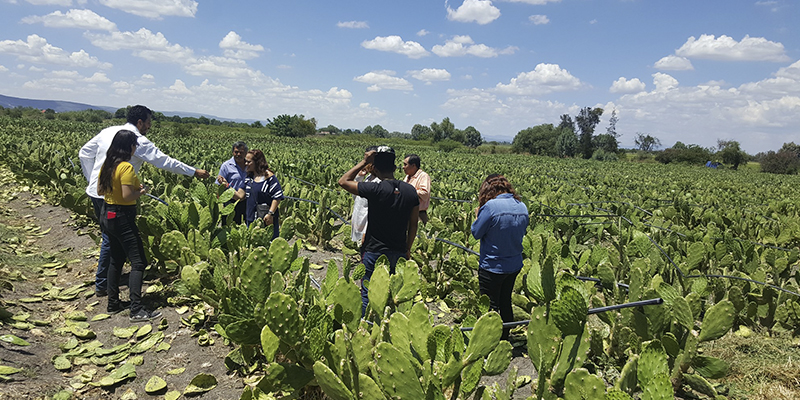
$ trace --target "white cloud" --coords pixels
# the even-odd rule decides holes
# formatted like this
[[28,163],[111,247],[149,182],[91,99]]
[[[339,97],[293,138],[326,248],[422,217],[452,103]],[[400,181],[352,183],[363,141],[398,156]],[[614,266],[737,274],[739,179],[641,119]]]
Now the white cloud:
[[675,78],[667,74],[661,73],[660,72],[652,75],[654,79],[655,91],[660,92],[668,91],[677,87],[679,83]]
[[29,71],[36,72],[42,72],[49,71],[45,68],[43,68],[34,66],[30,66],[28,69]]
[[27,3],[34,5],[45,5],[66,6],[71,6],[73,1],[69,0],[26,0]]
[[499,18],[501,14],[499,9],[493,5],[491,0],[464,0],[461,6],[454,10],[447,4],[447,18],[452,21],[465,22],[475,22],[481,25],[484,25],[490,23]]
[[500,55],[507,55],[512,54],[519,48],[512,46],[502,49],[497,49],[481,44],[475,44],[471,37],[467,35],[460,36],[458,35],[447,41],[444,45],[434,45],[431,51],[435,54],[441,57],[456,57],[470,55],[483,58],[491,58]]
[[116,9],[139,16],[152,19],[160,19],[164,16],[193,17],[197,13],[198,2],[193,0],[138,0],[134,1],[122,0],[99,0],[100,3],[108,7]]
[[231,30],[219,43],[219,47],[223,49],[226,57],[241,59],[251,59],[256,58],[260,55],[257,53],[264,51],[263,45],[255,45],[247,43],[242,40],[241,36]]
[[184,66],[184,70],[191,75],[204,77],[207,76],[212,76],[224,78],[256,78],[260,76],[260,72],[252,70],[243,60],[223,57],[211,56],[192,60]]
[[645,84],[636,78],[629,80],[623,77],[621,77],[613,83],[609,90],[612,93],[620,93],[624,94],[631,93],[637,93],[641,92],[645,90]]
[[68,53],[62,49],[48,43],[46,39],[34,34],[28,36],[26,41],[19,40],[15,41],[9,40],[0,41],[0,54],[6,54],[15,55],[20,60],[33,63],[44,64],[52,64],[88,68],[94,67],[106,69],[111,68],[111,64],[101,62],[95,57],[91,56],[83,50],[71,53]]
[[8,70],[8,68],[2,65],[0,65],[0,72],[7,72]]
[[194,93],[190,90],[189,90],[183,81],[179,79],[176,79],[173,85],[170,86],[165,92],[169,94],[178,95],[190,95]]
[[409,75],[418,80],[427,82],[438,81],[447,81],[451,79],[451,74],[445,69],[435,69],[427,68],[425,69],[408,71]]
[[392,90],[405,90],[403,91],[413,90],[413,85],[405,79],[394,76],[396,73],[393,71],[386,70],[382,71],[373,71],[363,75],[354,78],[354,81],[369,84],[368,91],[379,91],[383,89]]
[[723,35],[716,39],[714,35],[703,34],[698,40],[693,35],[677,50],[675,54],[682,57],[726,61],[760,61],[783,62],[791,60],[786,54],[783,44],[777,42],[773,42],[761,37],[751,37],[747,35],[739,42],[728,36]]
[[532,96],[558,92],[576,90],[583,86],[580,80],[572,75],[566,70],[561,68],[558,64],[551,64],[539,63],[533,71],[521,73],[507,84],[498,83],[494,89],[499,93],[514,95]]
[[84,79],[85,82],[96,83],[107,83],[112,81],[107,77],[105,73],[99,72],[95,72],[91,77]]
[[30,16],[22,18],[21,22],[29,24],[40,23],[47,27],[58,28],[76,28],[90,30],[116,31],[118,27],[114,23],[90,10],[85,10],[71,9],[65,14],[60,11],[56,11],[50,14],[42,16]]
[[421,37],[424,36],[428,35],[430,32],[425,29],[420,29],[416,34],[416,35]]
[[146,28],[142,28],[138,31],[134,32],[113,32],[109,34],[95,34],[89,33],[85,34],[92,44],[105,50],[132,50],[134,55],[154,62],[168,62],[182,64],[194,58],[192,50],[181,46],[177,44],[170,44],[163,34],[159,32],[154,34]]
[[416,42],[412,41],[405,41],[399,36],[394,35],[390,36],[384,37],[379,36],[372,40],[362,42],[361,46],[367,49],[392,52],[408,56],[409,58],[416,59],[429,55],[429,53],[423,46]]
[[550,22],[549,18],[545,15],[532,15],[529,17],[529,21],[530,21],[535,25],[540,25],[547,24]]
[[358,29],[362,29],[369,28],[368,22],[364,21],[351,21],[341,22],[341,21],[337,23],[337,27],[342,28]]
[[690,60],[684,57],[677,56],[673,55],[669,55],[658,60],[654,65],[655,68],[661,70],[672,70],[676,71],[695,70]]

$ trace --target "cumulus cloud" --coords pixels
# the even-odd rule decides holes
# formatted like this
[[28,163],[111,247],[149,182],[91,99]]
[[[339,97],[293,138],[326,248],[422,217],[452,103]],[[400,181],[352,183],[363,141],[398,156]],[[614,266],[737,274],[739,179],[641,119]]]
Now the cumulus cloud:
[[652,75],[654,79],[653,82],[655,86],[655,91],[658,92],[668,91],[677,87],[679,82],[673,77],[667,74],[661,73],[660,72]]
[[90,10],[71,9],[66,14],[60,11],[56,11],[50,14],[42,16],[30,16],[22,18],[21,22],[28,24],[42,23],[44,26],[54,28],[76,28],[90,30],[116,31],[118,27],[114,23]]
[[420,29],[416,34],[416,35],[421,37],[424,36],[428,35],[430,32],[425,29]]
[[499,9],[493,5],[491,0],[464,0],[461,6],[454,10],[447,4],[447,18],[452,21],[465,22],[475,22],[481,25],[484,25],[490,23],[499,18],[501,14]]
[[193,94],[191,90],[189,90],[184,82],[180,79],[176,79],[173,85],[172,85],[164,92],[174,95],[189,95]]
[[655,68],[662,70],[672,70],[676,71],[695,70],[690,60],[684,57],[677,56],[673,55],[669,55],[658,60],[654,65]]
[[441,57],[456,57],[470,55],[483,58],[491,58],[500,55],[506,55],[513,54],[518,48],[514,46],[510,46],[503,49],[496,49],[483,44],[475,44],[469,35],[458,35],[447,41],[444,45],[434,45],[431,51],[435,54]]
[[499,93],[514,95],[540,95],[555,92],[559,92],[575,90],[579,89],[583,84],[579,79],[570,74],[567,70],[563,69],[557,64],[551,64],[539,63],[533,71],[521,73],[507,84],[498,83],[494,89]]
[[8,54],[16,56],[20,60],[33,63],[44,64],[52,64],[76,67],[90,68],[93,67],[105,69],[111,68],[111,64],[101,62],[95,57],[93,57],[83,50],[75,52],[69,53],[58,47],[49,44],[46,39],[34,34],[28,36],[26,41],[18,40],[15,41],[9,40],[0,41],[0,54]]
[[426,69],[408,71],[408,74],[415,79],[429,83],[435,81],[447,81],[451,79],[451,75],[446,69],[442,69],[424,68]]
[[139,16],[152,19],[161,19],[165,16],[194,17],[197,11],[198,3],[193,0],[139,0],[135,1],[121,0],[99,0],[100,3],[108,7]]
[[162,33],[154,33],[145,28],[142,28],[135,32],[113,32],[109,34],[97,34],[87,33],[85,35],[93,45],[105,50],[131,50],[135,56],[143,58],[149,61],[183,64],[189,60],[193,59],[193,51],[177,44],[172,44],[166,39]]
[[645,84],[636,78],[629,80],[623,77],[621,77],[613,83],[609,90],[612,93],[619,93],[623,94],[632,93],[637,93],[641,92],[645,90]]
[[341,22],[341,21],[337,23],[337,27],[341,28],[358,29],[362,29],[369,28],[368,22],[364,21],[351,21]]
[[184,70],[188,73],[195,76],[214,76],[224,78],[255,78],[259,73],[253,70],[241,59],[212,56],[210,57],[202,57],[198,59],[194,59],[184,65]]
[[258,57],[260,52],[264,51],[263,46],[250,44],[243,41],[240,35],[231,30],[219,43],[219,47],[223,49],[226,57],[241,59],[252,59]]
[[786,54],[783,44],[777,42],[773,42],[761,37],[751,37],[747,35],[739,42],[728,36],[723,35],[716,39],[714,35],[703,34],[698,39],[692,36],[675,52],[676,55],[688,58],[706,59],[722,61],[758,61],[785,62],[790,60]]
[[354,78],[354,81],[369,84],[368,91],[379,91],[383,89],[392,90],[402,90],[407,91],[413,89],[413,85],[405,79],[397,77],[395,71],[385,70],[383,71],[373,71],[363,75]]
[[532,15],[529,17],[529,21],[530,21],[535,25],[542,25],[547,24],[550,22],[549,18],[545,15]]
[[0,72],[7,72],[8,70],[8,68],[2,65],[0,65]]
[[368,49],[390,52],[401,54],[413,59],[418,59],[429,55],[429,53],[423,46],[416,42],[412,41],[405,41],[399,36],[394,35],[390,36],[384,37],[379,36],[372,40],[362,42],[361,46]]
[[112,81],[107,77],[105,73],[99,72],[95,72],[91,77],[87,78],[84,80],[85,82],[96,83],[107,83]]

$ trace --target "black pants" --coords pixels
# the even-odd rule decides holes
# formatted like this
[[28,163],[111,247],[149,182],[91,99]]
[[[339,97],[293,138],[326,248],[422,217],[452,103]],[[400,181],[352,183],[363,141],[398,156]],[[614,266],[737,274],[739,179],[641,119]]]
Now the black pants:
[[137,213],[135,205],[123,206],[106,204],[102,214],[101,222],[104,232],[108,235],[110,242],[110,263],[108,271],[108,300],[109,306],[119,304],[119,281],[122,269],[126,259],[130,261],[131,267],[128,286],[130,291],[131,315],[137,313],[142,309],[141,298],[143,274],[147,265],[142,240],[135,222]]
[[[233,223],[240,224],[244,221],[244,217],[246,213],[246,200],[242,200],[237,202],[234,209],[233,218]],[[228,216],[221,216],[221,222],[222,226],[226,226]],[[228,202],[223,205],[227,206],[233,202]]]
[[[511,296],[513,291],[515,281],[519,271],[508,274],[499,274],[493,273],[481,268],[478,273],[480,293],[488,296],[490,300],[490,309],[498,312],[504,323],[510,322],[514,322]],[[502,338],[503,340],[508,338],[510,328],[504,328]]]

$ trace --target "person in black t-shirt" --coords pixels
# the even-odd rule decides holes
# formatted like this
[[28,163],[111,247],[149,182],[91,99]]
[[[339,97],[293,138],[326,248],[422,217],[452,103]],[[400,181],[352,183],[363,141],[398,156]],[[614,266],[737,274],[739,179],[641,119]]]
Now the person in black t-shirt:
[[[410,260],[410,250],[416,237],[419,214],[419,199],[413,186],[394,178],[395,164],[395,151],[387,146],[380,146],[377,150],[365,152],[363,159],[338,180],[339,185],[349,192],[368,199],[367,229],[364,240],[362,262],[367,269],[362,282],[362,316],[365,315],[368,302],[367,290],[363,282],[368,282],[374,270],[375,263],[380,255],[386,255],[390,264],[390,274],[394,273],[397,261],[402,257]],[[380,178],[381,182],[356,182],[355,179],[359,171],[367,164],[372,164],[374,173]]]

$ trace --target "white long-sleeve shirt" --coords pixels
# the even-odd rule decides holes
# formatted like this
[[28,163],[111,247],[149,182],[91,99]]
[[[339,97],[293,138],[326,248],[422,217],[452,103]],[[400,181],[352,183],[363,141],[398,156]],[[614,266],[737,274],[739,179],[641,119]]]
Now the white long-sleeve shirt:
[[135,125],[127,123],[125,125],[108,127],[104,129],[84,145],[79,152],[79,156],[83,173],[89,183],[86,189],[87,196],[98,198],[104,198],[97,193],[97,186],[99,174],[106,157],[107,152],[116,133],[122,130],[128,130],[134,132],[138,137],[136,149],[130,161],[137,173],[138,173],[143,163],[147,162],[160,169],[179,174],[194,176],[195,168],[168,156],[159,149],[147,138],[140,133]]

